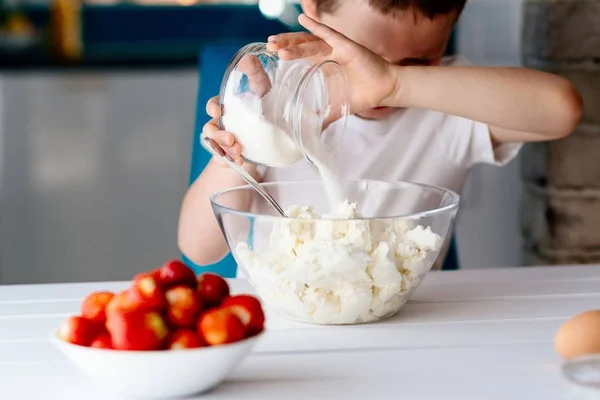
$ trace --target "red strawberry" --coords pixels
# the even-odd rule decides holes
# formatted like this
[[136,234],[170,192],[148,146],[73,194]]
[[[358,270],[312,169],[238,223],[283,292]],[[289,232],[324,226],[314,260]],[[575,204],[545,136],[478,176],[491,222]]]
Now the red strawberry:
[[154,277],[152,273],[143,273],[136,276],[133,281],[130,290],[130,296],[133,303],[137,306],[148,309],[159,310],[163,309],[166,305],[166,301],[164,292],[158,280]]
[[188,267],[182,262],[178,260],[169,260],[164,264],[160,270],[160,283],[166,288],[178,285],[185,285],[195,289],[197,284],[196,280],[196,276],[193,270]]
[[104,323],[106,320],[106,316],[105,311],[106,307],[109,303],[115,296],[112,292],[104,291],[92,293],[85,298],[81,304],[81,308],[82,316],[88,319],[93,320],[100,323]]
[[200,338],[194,331],[186,329],[182,329],[176,331],[171,335],[167,344],[166,348],[170,350],[178,350],[183,349],[198,348],[204,346]]
[[94,338],[101,330],[102,326],[91,320],[78,316],[71,316],[62,322],[59,328],[58,334],[59,338],[70,343],[83,346],[89,346]]
[[109,313],[108,316],[107,326],[111,335],[113,348],[120,350],[160,350],[167,337],[169,332],[166,323],[159,313],[142,309],[138,309],[131,311]]
[[116,294],[107,305],[105,309],[105,313],[108,319],[109,314],[115,312],[120,311],[118,312],[130,311],[136,308],[134,303],[132,302],[130,294],[128,290],[124,290]]
[[241,321],[230,308],[218,308],[209,311],[203,314],[198,322],[197,329],[198,334],[204,343],[211,345],[218,345],[240,341],[245,338],[245,327]]
[[194,327],[203,308],[197,292],[191,288],[183,285],[175,286],[167,290],[166,297],[168,303],[167,316],[169,321],[173,326],[185,328],[186,327]]
[[229,296],[230,291],[227,283],[223,278],[218,275],[210,273],[204,273],[197,277],[198,288],[197,289],[201,299],[206,307],[214,307],[219,306],[224,299]]
[[161,281],[161,268],[157,268],[155,269],[150,271],[149,274],[153,276],[157,282],[161,283],[161,285],[164,289],[164,286]]
[[111,349],[113,348],[112,343],[112,341],[110,335],[106,333],[105,333],[96,337],[91,343],[90,347],[96,348]]
[[260,301],[255,297],[248,295],[236,295],[225,299],[220,306],[231,308],[245,325],[247,329],[247,335],[250,336],[256,335],[264,330],[265,316]]

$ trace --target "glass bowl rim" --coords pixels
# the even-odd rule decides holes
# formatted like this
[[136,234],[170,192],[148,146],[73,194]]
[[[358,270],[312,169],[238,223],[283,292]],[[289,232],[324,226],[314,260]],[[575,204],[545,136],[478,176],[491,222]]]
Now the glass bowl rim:
[[[438,186],[419,183],[408,181],[388,181],[365,179],[352,179],[350,180],[342,180],[343,183],[369,183],[389,185],[393,189],[402,186],[406,186],[440,192],[451,196],[452,203],[446,206],[430,210],[384,217],[366,217],[353,219],[359,221],[382,220],[390,220],[404,218],[409,218],[414,219],[438,215],[457,210],[462,196],[452,190]],[[239,190],[249,190],[254,191],[251,185],[245,184],[218,191],[210,196],[210,200],[212,207],[224,210],[228,213],[248,218],[254,218],[278,220],[324,221],[338,221],[340,218],[320,218],[316,219],[308,218],[299,218],[285,217],[274,215],[260,214],[233,209],[219,204],[216,200],[219,196]],[[300,181],[290,181],[270,182],[258,183],[264,187],[282,186],[304,184],[315,184],[322,185],[322,180],[304,180]]]

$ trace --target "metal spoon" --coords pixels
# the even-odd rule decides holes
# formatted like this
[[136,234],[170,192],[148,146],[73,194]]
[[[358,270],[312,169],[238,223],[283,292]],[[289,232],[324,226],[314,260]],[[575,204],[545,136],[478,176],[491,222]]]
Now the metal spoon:
[[215,141],[208,137],[204,137],[203,140],[205,147],[213,154],[221,158],[250,185],[278,212],[281,216],[286,217],[284,210],[269,193],[265,191],[263,187],[248,173],[227,154]]

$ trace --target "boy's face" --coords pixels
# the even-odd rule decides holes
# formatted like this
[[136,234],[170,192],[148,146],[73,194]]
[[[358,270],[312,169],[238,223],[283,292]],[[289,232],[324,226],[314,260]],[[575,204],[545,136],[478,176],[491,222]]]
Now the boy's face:
[[[393,64],[409,66],[415,65],[422,66],[436,65],[440,63],[449,40],[452,29],[457,17],[456,13],[437,16],[432,20],[409,9],[397,15],[384,15],[369,6],[368,1],[362,0],[338,0],[338,5],[333,13],[324,13],[316,15],[314,0],[302,0],[303,10],[308,16],[325,24],[343,34],[352,40],[368,48]],[[390,108],[376,108],[358,115],[367,119],[378,119],[386,117],[395,111]]]

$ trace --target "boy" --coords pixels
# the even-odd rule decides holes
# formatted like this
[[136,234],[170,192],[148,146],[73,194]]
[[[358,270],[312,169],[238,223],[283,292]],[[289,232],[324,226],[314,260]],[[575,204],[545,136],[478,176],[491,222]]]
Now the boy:
[[[335,60],[343,66],[351,84],[351,114],[344,140],[337,153],[339,168],[347,179],[405,180],[445,187],[460,193],[471,166],[479,162],[502,166],[512,160],[524,142],[553,140],[567,136],[574,130],[581,116],[582,104],[580,95],[568,81],[547,73],[517,68],[468,67],[462,58],[442,59],[452,29],[467,0],[303,0],[300,22],[310,32],[282,34],[269,38],[268,50],[277,51],[282,59],[317,57]],[[179,225],[178,243],[182,252],[196,264],[205,265],[216,262],[226,255],[228,250],[212,214],[209,197],[213,192],[246,183],[218,160],[211,160],[199,178],[192,184],[183,201]],[[260,181],[317,180],[319,175],[308,163],[300,162],[292,167],[259,171],[254,165],[243,164],[244,168]],[[241,163],[241,148],[232,135],[219,129],[216,123],[220,110],[215,97],[207,104],[207,112],[214,119],[204,127],[203,134],[215,140],[235,159]]]

